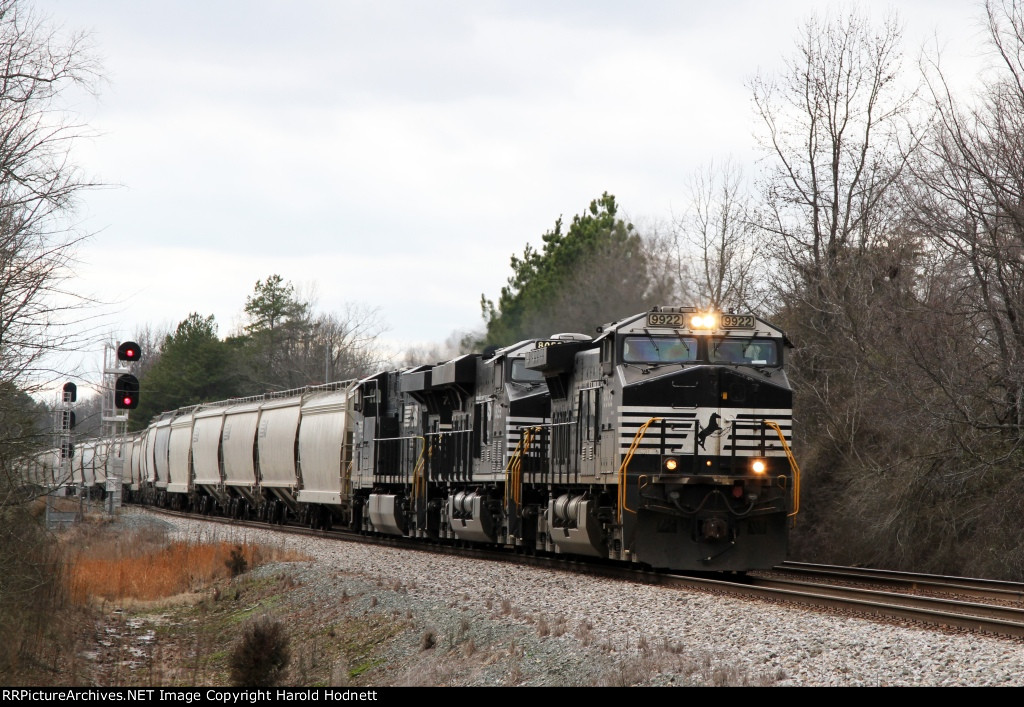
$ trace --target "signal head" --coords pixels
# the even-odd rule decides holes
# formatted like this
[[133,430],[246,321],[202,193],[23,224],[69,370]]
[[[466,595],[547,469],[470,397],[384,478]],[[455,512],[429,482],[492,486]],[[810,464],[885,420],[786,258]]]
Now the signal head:
[[138,362],[141,357],[141,351],[139,346],[136,342],[128,341],[120,344],[117,351],[117,356],[119,361],[132,362]]
[[134,375],[128,374],[121,374],[115,382],[114,401],[115,408],[120,409],[134,409],[138,406],[139,400],[139,381]]

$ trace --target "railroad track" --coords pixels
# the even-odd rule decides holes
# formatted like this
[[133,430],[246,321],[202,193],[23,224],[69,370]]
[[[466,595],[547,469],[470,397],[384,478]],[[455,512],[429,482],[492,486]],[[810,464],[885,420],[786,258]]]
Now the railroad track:
[[303,527],[193,515],[160,509],[146,509],[152,512],[238,526],[269,529],[278,532],[379,544],[407,549],[526,564],[549,569],[579,572],[679,589],[696,590],[837,612],[874,620],[906,623],[1024,639],[1024,584],[1013,582],[789,562],[765,572],[754,572],[743,575],[681,574],[644,570],[622,564],[600,563],[561,556],[538,556],[409,540],[395,537],[376,537],[310,529]]
[[723,580],[689,577],[671,577],[668,581],[674,584],[754,598],[842,612],[877,620],[901,622],[1024,639],[1024,608],[1014,604],[1017,589],[999,593],[998,599],[968,600],[963,598],[966,586],[973,582],[984,584],[984,580],[966,580],[962,578],[939,578],[933,575],[913,575],[907,572],[899,591],[878,587],[870,588],[864,574],[851,573],[857,584],[843,584],[839,572],[833,572],[825,582],[821,575],[808,574],[806,567],[802,574],[789,578],[782,576],[786,572],[752,573],[742,580]]
[[1017,582],[915,573],[867,568],[827,565],[793,562],[786,562],[774,570],[775,574],[784,578],[816,582],[848,584],[854,586],[862,584],[868,587],[887,588],[891,591],[961,598],[971,601],[1000,604],[1024,608],[1024,583]]

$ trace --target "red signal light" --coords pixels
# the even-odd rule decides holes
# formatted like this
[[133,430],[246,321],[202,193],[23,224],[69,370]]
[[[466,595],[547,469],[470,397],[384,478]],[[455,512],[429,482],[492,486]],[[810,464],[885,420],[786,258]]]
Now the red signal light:
[[116,379],[115,386],[115,397],[114,401],[116,409],[135,409],[138,405],[139,381],[134,375],[128,374],[123,374]]
[[117,356],[119,361],[136,362],[140,360],[141,356],[141,351],[139,345],[131,341],[120,344],[117,351]]

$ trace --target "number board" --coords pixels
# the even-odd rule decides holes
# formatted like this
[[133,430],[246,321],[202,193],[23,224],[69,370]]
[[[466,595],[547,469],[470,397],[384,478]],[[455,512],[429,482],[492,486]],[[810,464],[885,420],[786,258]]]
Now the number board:
[[686,325],[683,313],[657,312],[647,312],[647,327],[685,327]]
[[753,315],[722,314],[721,321],[722,328],[729,329],[751,329],[755,327],[755,319]]
[[[687,327],[684,313],[660,312],[647,312],[647,327],[671,327],[678,328]],[[754,315],[722,314],[720,319],[722,329],[751,329],[755,327],[755,319]]]
[[536,342],[536,347],[537,349],[549,347],[563,342],[559,340],[540,340]]

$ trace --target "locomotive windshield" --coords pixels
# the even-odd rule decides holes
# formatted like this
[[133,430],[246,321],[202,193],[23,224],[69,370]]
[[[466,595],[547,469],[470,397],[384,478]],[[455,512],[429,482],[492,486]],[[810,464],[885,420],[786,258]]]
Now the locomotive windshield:
[[697,339],[693,337],[643,336],[629,336],[624,339],[623,354],[623,361],[633,363],[678,363],[696,360],[698,351]]
[[769,339],[736,339],[713,337],[709,343],[709,360],[713,362],[722,362],[773,366],[778,364],[777,346],[776,341]]
[[[777,342],[773,339],[753,338],[712,337],[706,340],[696,337],[632,335],[624,337],[622,360],[626,363],[651,364],[666,363],[683,363],[697,361],[708,361],[714,363],[734,363],[759,366],[777,366],[779,360]],[[707,350],[701,345],[705,340]]]

